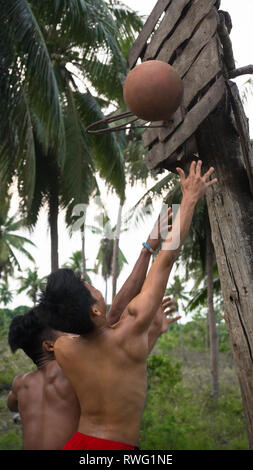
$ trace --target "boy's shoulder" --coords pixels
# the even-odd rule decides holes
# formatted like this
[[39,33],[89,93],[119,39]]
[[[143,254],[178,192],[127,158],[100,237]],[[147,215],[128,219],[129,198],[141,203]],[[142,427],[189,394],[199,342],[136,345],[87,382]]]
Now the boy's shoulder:
[[29,380],[35,376],[37,372],[37,370],[36,370],[25,373],[21,374],[20,374],[14,377],[12,384],[12,390],[14,391],[16,390],[22,386],[26,380]]

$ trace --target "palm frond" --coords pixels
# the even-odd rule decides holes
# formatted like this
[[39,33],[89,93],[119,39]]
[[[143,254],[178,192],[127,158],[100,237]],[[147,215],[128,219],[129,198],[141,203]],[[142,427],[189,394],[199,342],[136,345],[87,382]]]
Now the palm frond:
[[[98,136],[91,136],[91,147],[93,152],[93,156],[96,167],[99,172],[101,177],[105,179],[107,183],[115,189],[121,199],[124,199],[125,184],[124,161],[121,148],[117,140],[116,136],[111,133]],[[84,94],[77,92],[75,96],[79,114],[84,125],[86,127],[93,122],[103,119],[104,117],[100,109],[94,96],[89,91]]]
[[[50,58],[44,38],[38,23],[29,4],[26,0],[11,0],[7,2],[0,0],[1,11],[3,15],[1,25],[4,24],[5,39],[11,41],[15,50],[14,59],[20,63],[20,72],[19,83],[20,87],[26,87],[29,104],[36,110],[42,121],[56,148],[59,148],[63,138],[63,125],[59,95],[59,91],[53,70]],[[9,64],[10,69],[15,64]]]
[[[197,292],[188,304],[186,308],[187,310],[191,311],[195,310],[198,306],[202,305],[202,306],[206,304],[207,300],[207,288],[206,286],[201,289],[201,290]],[[218,293],[220,292],[220,280],[219,278],[215,278],[213,281],[213,287],[215,292]]]
[[140,16],[128,6],[123,3],[116,0],[109,0],[109,9],[112,15],[114,16],[115,22],[120,33],[120,36],[126,37],[132,40],[133,43],[136,33],[140,32],[143,26],[144,22],[141,16]]

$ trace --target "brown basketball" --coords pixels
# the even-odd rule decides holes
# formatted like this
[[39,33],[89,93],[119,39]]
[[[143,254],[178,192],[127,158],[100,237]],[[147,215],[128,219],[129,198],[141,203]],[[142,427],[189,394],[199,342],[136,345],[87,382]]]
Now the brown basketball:
[[158,60],[150,60],[138,65],[129,72],[124,83],[123,92],[124,90],[124,99],[130,111],[135,115],[144,120],[151,121],[168,120],[177,109],[182,101],[183,93],[183,82],[173,67],[166,63]]

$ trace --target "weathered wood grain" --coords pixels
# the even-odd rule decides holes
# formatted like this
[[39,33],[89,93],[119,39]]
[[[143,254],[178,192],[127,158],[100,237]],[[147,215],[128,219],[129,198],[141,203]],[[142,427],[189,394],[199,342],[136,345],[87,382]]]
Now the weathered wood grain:
[[[206,195],[209,215],[212,231],[212,239],[215,250],[224,303],[224,315],[233,348],[235,362],[237,367],[248,431],[250,447],[253,450],[253,317],[252,313],[253,295],[253,214],[252,194],[249,187],[240,138],[231,125],[233,114],[223,103],[201,125],[197,132],[197,142],[200,157],[203,161],[203,172],[212,166],[215,170],[215,176],[219,181],[208,189]],[[247,122],[242,108],[241,122]]]
[[172,0],[159,0],[156,4],[150,15],[147,20],[141,32],[131,48],[129,55],[129,64],[131,69],[135,65],[143,50],[146,45],[146,43],[154,29],[159,19],[164,11],[168,6]]
[[184,101],[185,107],[188,107],[190,103],[200,90],[204,88],[211,80],[222,69],[218,53],[217,44],[216,38],[213,38],[201,52],[198,57],[196,61],[195,61],[185,77],[184,82]]
[[[164,43],[163,47],[156,57],[159,60],[169,62],[173,54],[182,43],[191,37],[194,31],[197,26],[210,11],[215,3],[215,0],[199,0],[194,3],[180,23],[176,29],[171,37]],[[157,51],[159,48],[158,44]]]
[[166,124],[162,121],[157,122],[157,124],[164,125],[166,126],[157,129],[153,128],[146,130],[142,135],[143,146],[147,147],[153,143],[156,139],[159,139],[159,141],[163,141],[168,136],[169,136],[182,121],[185,114],[183,111],[183,106],[179,108],[178,109],[171,118]]
[[234,82],[229,81],[228,84],[231,95],[232,106],[235,117],[236,126],[239,134],[243,153],[245,165],[248,177],[250,189],[253,196],[253,151],[250,142],[249,132],[248,125],[237,87]]
[[[214,37],[202,50],[197,59],[193,64],[183,80],[184,86],[184,99],[183,103],[185,108],[187,108],[191,102],[196,96],[200,90],[204,88],[217,74],[223,68],[219,57],[216,37]],[[175,130],[182,121],[184,117],[182,108],[177,110],[177,111],[173,116],[169,126],[161,129],[152,129],[155,132],[145,131],[143,135],[143,140],[144,146],[149,146],[157,137],[162,143]]]
[[156,54],[158,49],[162,43],[168,36],[171,32],[179,19],[184,8],[188,4],[190,0],[177,0],[172,2],[169,6],[163,19],[161,23],[156,31],[153,36],[150,43],[148,45],[144,55],[145,60],[154,58]]
[[196,58],[201,49],[207,44],[217,31],[218,21],[219,18],[217,12],[216,8],[212,8],[208,15],[204,18],[199,27],[191,38],[187,45],[173,63],[173,66],[182,79],[187,72]]
[[168,141],[163,143],[163,142],[153,146],[151,150],[148,153],[145,159],[146,164],[149,169],[154,168],[162,161],[168,158],[172,154],[192,135],[207,116],[215,109],[225,92],[225,85],[224,78],[220,77],[212,86],[200,101],[189,111],[181,125],[177,129]]

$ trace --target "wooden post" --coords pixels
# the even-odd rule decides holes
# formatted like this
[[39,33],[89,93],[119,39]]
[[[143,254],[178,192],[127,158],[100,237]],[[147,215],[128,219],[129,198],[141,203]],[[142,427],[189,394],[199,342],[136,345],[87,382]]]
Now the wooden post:
[[242,69],[235,69],[231,40],[229,36],[232,25],[230,14],[219,9],[220,0],[158,0],[140,35],[135,42],[130,53],[130,67],[134,66],[138,59],[147,60],[162,60],[172,65],[179,74],[184,83],[184,99],[180,109],[164,123],[164,129],[147,129],[143,135],[143,141],[147,149],[146,164],[149,169],[164,168],[173,171],[176,165],[185,169],[190,161],[196,158],[194,144],[196,139],[199,155],[206,169],[211,166],[215,167],[218,183],[207,191],[207,200],[213,243],[215,249],[225,306],[225,319],[230,335],[241,388],[250,446],[253,450],[253,155],[248,132],[248,124],[236,85],[227,79],[253,70],[252,65]]
[[[216,254],[225,308],[225,318],[232,342],[234,358],[236,363],[241,390],[247,426],[250,448],[253,449],[253,309],[253,202],[245,160],[244,151],[231,107],[228,100],[229,92],[218,108],[201,124],[196,135],[199,153],[206,169],[214,165],[218,183],[207,191],[207,201],[212,234],[212,239]],[[235,118],[239,119],[245,136],[248,131],[245,127],[246,119],[241,107],[241,115]]]

